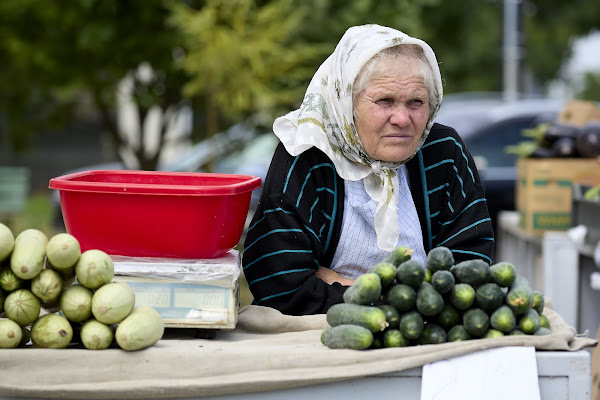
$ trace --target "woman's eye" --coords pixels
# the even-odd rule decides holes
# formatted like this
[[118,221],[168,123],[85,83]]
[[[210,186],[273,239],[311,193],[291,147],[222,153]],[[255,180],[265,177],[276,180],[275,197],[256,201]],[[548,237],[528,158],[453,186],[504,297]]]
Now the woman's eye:
[[408,106],[412,108],[417,108],[425,103],[423,102],[425,101],[418,99],[413,99],[408,102]]
[[393,100],[390,98],[384,98],[377,100],[376,103],[382,105],[389,105],[393,103]]

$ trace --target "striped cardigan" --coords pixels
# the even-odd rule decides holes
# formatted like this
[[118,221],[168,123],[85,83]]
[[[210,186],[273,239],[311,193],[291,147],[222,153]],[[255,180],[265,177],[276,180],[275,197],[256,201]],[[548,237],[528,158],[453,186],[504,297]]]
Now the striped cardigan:
[[[336,283],[329,285],[314,275],[319,266],[327,267],[331,265],[341,231],[344,201],[344,185],[333,164],[324,153],[314,147],[295,157],[290,156],[280,142],[275,152],[263,187],[259,204],[247,233],[243,253],[243,271],[254,298],[254,304],[276,308],[285,314],[298,315],[325,313],[332,305],[343,301],[342,296],[346,286]],[[483,189],[472,158],[461,139],[454,129],[435,123],[426,141],[413,158],[407,164],[410,186],[421,224],[425,252],[440,245],[451,248],[456,262],[479,257],[491,264],[494,238]]]

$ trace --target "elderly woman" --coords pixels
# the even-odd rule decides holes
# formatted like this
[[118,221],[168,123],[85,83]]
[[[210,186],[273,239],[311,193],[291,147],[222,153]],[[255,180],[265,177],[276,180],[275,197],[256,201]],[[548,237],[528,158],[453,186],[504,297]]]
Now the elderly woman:
[[493,232],[482,187],[472,158],[456,131],[433,122],[442,100],[442,82],[435,54],[426,43],[393,29],[375,25],[351,27],[313,77],[300,108],[274,121],[274,132],[280,140],[264,184],[259,205],[248,231],[243,254],[243,270],[256,304],[275,308],[286,314],[296,315],[325,313],[332,305],[343,301],[342,294],[356,277],[387,256],[395,247],[406,246],[414,250],[412,258],[425,262],[428,251],[436,246],[445,246],[452,250],[456,262],[477,257],[491,263],[493,244]]

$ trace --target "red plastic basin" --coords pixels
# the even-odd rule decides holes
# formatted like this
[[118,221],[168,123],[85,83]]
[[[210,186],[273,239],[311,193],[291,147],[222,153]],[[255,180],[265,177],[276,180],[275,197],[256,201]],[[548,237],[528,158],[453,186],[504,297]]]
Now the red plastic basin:
[[50,180],[49,188],[59,190],[61,208],[66,230],[79,240],[82,250],[99,249],[109,254],[137,257],[160,257],[198,259],[219,257],[237,245],[243,231],[252,191],[261,186],[261,178],[252,176],[224,174],[102,170],[92,170],[57,177]]

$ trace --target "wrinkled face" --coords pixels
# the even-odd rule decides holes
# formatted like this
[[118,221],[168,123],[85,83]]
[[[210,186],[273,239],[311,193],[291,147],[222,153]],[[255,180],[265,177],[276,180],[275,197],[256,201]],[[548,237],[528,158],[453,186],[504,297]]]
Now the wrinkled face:
[[375,74],[362,92],[358,94],[355,103],[357,117],[355,124],[360,139],[366,151],[372,158],[380,161],[399,162],[406,160],[416,151],[429,117],[429,101],[428,92],[423,79],[419,72],[417,61],[409,60],[400,66],[396,65],[392,68],[387,68]]

